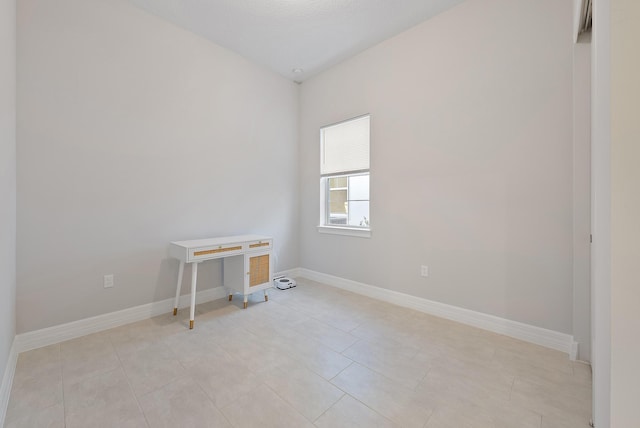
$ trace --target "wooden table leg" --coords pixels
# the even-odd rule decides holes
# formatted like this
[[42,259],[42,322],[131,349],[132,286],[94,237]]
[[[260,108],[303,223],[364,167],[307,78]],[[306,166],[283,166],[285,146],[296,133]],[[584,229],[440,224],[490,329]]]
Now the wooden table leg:
[[248,295],[244,295],[243,306],[245,310],[248,306]]
[[197,267],[198,263],[193,261],[192,266],[191,291],[190,319],[190,329],[193,329],[194,325],[195,307],[196,293],[197,271]]
[[184,269],[184,262],[180,261],[178,277],[177,281],[176,294],[174,305],[173,315],[176,316],[178,308],[182,282]]

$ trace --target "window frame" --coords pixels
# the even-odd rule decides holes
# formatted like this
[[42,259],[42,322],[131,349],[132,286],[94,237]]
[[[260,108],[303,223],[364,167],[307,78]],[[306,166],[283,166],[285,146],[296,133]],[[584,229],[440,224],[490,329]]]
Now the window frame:
[[[369,238],[371,237],[371,180],[370,163],[371,141],[370,128],[369,130],[369,168],[350,171],[342,171],[329,174],[323,174],[320,171],[320,223],[317,227],[318,232],[327,234],[342,235]],[[369,209],[368,226],[356,226],[348,224],[348,216],[346,225],[329,224],[330,214],[330,191],[329,181],[331,178],[346,177],[348,182],[350,176],[368,175],[369,179]],[[327,128],[367,117],[369,118],[369,129],[371,126],[371,114],[364,114],[359,116],[354,117],[335,123],[320,127],[320,166],[322,163],[322,159],[324,147],[323,130]],[[346,202],[349,203],[349,186],[347,183],[347,197]]]

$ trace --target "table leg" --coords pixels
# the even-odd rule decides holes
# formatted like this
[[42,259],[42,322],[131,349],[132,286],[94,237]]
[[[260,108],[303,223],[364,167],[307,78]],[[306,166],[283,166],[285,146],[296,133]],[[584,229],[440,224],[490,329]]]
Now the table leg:
[[196,292],[197,271],[197,267],[198,263],[194,262],[192,265],[191,293],[190,316],[190,329],[193,329],[194,325],[195,308]]
[[243,306],[245,310],[248,306],[248,295],[244,295]]
[[264,291],[264,300],[267,301],[268,301],[268,293],[266,288]]
[[174,305],[173,315],[176,316],[177,314],[178,307],[181,288],[183,276],[184,268],[184,262],[180,261],[178,277],[177,281],[176,294]]

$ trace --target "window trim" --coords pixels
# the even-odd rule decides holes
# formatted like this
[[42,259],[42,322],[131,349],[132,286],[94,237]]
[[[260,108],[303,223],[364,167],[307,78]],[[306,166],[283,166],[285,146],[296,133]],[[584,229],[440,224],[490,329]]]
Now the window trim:
[[371,238],[371,229],[358,227],[356,228],[352,227],[336,226],[332,226],[318,225],[317,228],[318,232],[325,234],[339,235],[359,237],[364,238]]

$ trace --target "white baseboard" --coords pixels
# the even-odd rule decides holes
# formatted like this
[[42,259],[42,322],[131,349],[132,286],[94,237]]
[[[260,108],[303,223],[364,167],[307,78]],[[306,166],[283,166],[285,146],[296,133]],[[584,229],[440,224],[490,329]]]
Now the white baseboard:
[[[23,352],[54,344],[127,324],[171,312],[174,304],[174,298],[142,305],[63,324],[17,335],[14,341],[17,354]],[[199,304],[226,297],[227,293],[223,286],[197,292],[195,304]],[[180,296],[179,307],[184,308],[190,306],[189,293]],[[279,272],[273,275],[298,276],[299,268]]]
[[274,273],[274,278],[281,276],[292,277],[301,276],[300,271],[302,270],[299,268],[292,268],[294,269],[290,269],[281,271]]
[[[578,344],[571,335],[526,324],[402,293],[302,268],[294,268],[275,273],[274,276],[303,277],[372,298],[423,312],[539,345],[567,353],[574,361],[578,351]],[[173,309],[173,298],[164,300],[43,329],[16,335],[12,349],[14,361],[13,370],[18,353],[61,342],[167,313]],[[195,300],[198,304],[226,297],[226,291],[222,286],[198,292]],[[183,308],[189,306],[189,295],[181,295],[179,307]]]
[[[101,315],[17,335],[14,342],[17,353],[23,352],[58,343],[90,334],[171,312],[174,305],[174,298],[155,302]],[[203,303],[225,297],[227,293],[223,286],[196,292],[196,304]],[[180,308],[188,307],[190,303],[190,295],[181,295],[179,303]]]
[[577,343],[571,335],[530,325],[515,321],[438,302],[358,282],[314,271],[304,268],[291,270],[299,276],[379,300],[420,311],[425,313],[459,322],[468,325],[490,331],[567,353],[574,361],[577,354]]
[[569,356],[572,361],[576,361],[579,350],[579,343],[575,341],[573,341],[571,345],[571,350],[570,348]]
[[16,349],[16,339],[14,338],[9,354],[0,387],[0,426],[4,426],[4,423],[9,402],[10,394],[14,376],[17,362],[17,357],[18,353]]
[[[174,306],[174,298],[142,305],[63,324],[21,334],[15,336],[11,348],[0,387],[0,428],[4,425],[12,385],[19,353],[58,343],[134,322],[171,312]],[[204,303],[226,297],[228,292],[223,286],[196,292],[196,304]],[[299,268],[278,272],[273,276],[299,276]],[[181,295],[179,302],[179,308],[187,308],[190,303],[190,294]]]

